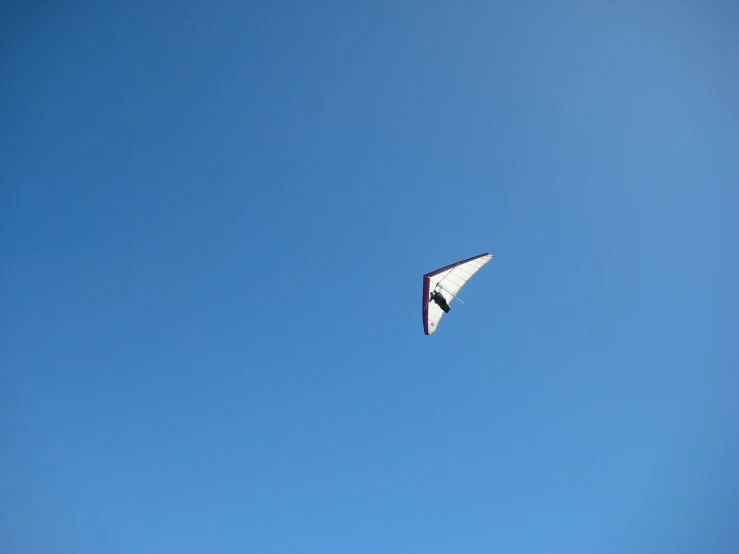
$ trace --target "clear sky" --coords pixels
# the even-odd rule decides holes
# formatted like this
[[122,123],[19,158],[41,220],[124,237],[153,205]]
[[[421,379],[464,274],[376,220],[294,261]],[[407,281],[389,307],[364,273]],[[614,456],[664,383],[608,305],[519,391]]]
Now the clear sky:
[[[0,551],[12,554],[437,554],[728,554],[739,552],[738,342],[739,10],[733,2],[243,2],[131,2],[9,4],[2,18],[0,131],[2,338],[0,385]],[[434,337],[422,334],[422,274],[484,251],[496,258],[468,282]]]

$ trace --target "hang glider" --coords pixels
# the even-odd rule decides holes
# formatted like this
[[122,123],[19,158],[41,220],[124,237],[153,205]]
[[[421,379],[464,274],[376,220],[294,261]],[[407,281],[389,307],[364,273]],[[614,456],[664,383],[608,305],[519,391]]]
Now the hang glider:
[[488,252],[441,268],[423,275],[423,316],[424,334],[429,335],[435,334],[442,316],[450,310],[449,305],[455,298],[459,300],[457,296],[460,290],[475,273],[492,259],[493,255]]

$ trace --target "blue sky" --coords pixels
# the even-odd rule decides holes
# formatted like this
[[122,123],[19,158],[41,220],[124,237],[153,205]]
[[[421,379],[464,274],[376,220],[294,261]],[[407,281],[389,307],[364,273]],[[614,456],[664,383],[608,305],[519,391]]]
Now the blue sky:
[[[2,290],[0,550],[19,554],[364,553],[722,553],[739,551],[739,445],[736,441],[739,313],[737,243],[739,96],[737,9],[728,2],[559,3],[227,2],[208,5],[155,1],[8,8],[2,24]],[[422,274],[487,250],[496,258],[471,280],[434,337],[424,337],[421,319]]]

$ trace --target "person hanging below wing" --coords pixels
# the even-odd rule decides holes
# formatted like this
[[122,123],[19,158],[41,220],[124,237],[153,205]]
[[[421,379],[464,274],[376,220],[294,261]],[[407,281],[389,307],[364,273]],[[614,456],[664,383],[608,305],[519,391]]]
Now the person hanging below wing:
[[449,313],[450,307],[443,295],[439,291],[433,290],[430,296],[429,301],[434,301],[445,313]]

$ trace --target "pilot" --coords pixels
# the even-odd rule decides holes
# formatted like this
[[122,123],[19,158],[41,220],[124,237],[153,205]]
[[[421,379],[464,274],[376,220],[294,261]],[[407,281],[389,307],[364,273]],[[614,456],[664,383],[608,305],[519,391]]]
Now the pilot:
[[439,291],[434,290],[430,296],[429,301],[434,301],[445,313],[449,313],[450,307],[443,295]]

